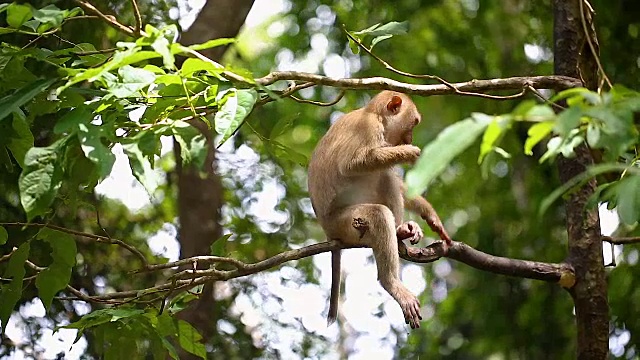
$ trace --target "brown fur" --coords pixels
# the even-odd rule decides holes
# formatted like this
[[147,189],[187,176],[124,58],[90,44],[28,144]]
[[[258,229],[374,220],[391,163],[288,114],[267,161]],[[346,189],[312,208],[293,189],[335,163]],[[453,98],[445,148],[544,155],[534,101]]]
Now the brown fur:
[[[422,231],[416,222],[403,223],[404,206],[421,215],[440,236],[449,242],[449,237],[432,207],[424,198],[404,199],[402,181],[392,168],[397,164],[414,162],[420,156],[420,148],[411,145],[413,128],[420,122],[421,116],[408,96],[397,92],[383,91],[373,98],[365,107],[348,113],[334,123],[318,144],[309,164],[309,192],[315,213],[328,238],[341,241],[346,244],[364,244],[372,247],[377,266],[379,280],[382,286],[401,306],[406,322],[413,328],[417,328],[421,319],[419,300],[400,282],[399,271],[398,240],[409,239],[414,244],[422,238]],[[332,286],[328,322],[332,323],[336,319],[340,282],[340,251],[333,251],[332,256]]]

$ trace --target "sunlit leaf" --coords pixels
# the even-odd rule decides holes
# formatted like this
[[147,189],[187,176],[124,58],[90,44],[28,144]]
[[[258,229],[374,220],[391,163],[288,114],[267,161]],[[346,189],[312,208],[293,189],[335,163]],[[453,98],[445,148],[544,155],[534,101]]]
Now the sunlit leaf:
[[409,197],[414,197],[420,194],[426,190],[429,183],[442,173],[455,157],[464,151],[478,138],[493,119],[493,117],[483,114],[475,113],[472,117],[455,123],[446,128],[430,143],[423,149],[420,157],[414,167],[406,173],[407,192]]
[[215,116],[215,131],[222,136],[218,144],[219,147],[234,134],[253,108],[257,100],[257,92],[253,89],[243,89],[239,90],[231,89],[227,93],[222,95],[227,95],[226,100]]
[[495,148],[504,134],[511,126],[511,119],[503,117],[496,117],[487,127],[484,133],[480,148],[480,154],[478,158],[478,163],[482,163],[485,156]]
[[7,8],[7,15],[6,20],[7,24],[13,28],[17,29],[21,27],[26,21],[32,18],[32,10],[31,6],[27,5],[22,5],[15,3],[11,3]]
[[143,186],[148,193],[148,194],[152,195],[160,183],[160,176],[153,169],[147,157],[143,155],[136,141],[128,144],[122,144],[124,151],[128,158],[133,173],[136,178]]
[[218,38],[216,39],[210,40],[201,44],[190,45],[189,48],[198,51],[207,49],[215,47],[227,45],[233,43],[235,43],[236,40],[233,38]]
[[552,130],[556,123],[552,121],[544,121],[535,124],[529,128],[528,132],[528,136],[525,143],[524,148],[524,153],[527,155],[533,155],[533,147],[536,145],[552,132]]
[[100,126],[91,124],[78,124],[78,139],[80,140],[81,148],[86,157],[100,167],[100,177],[104,178],[110,174],[114,163],[115,163],[115,156],[111,151],[102,141],[102,129]]

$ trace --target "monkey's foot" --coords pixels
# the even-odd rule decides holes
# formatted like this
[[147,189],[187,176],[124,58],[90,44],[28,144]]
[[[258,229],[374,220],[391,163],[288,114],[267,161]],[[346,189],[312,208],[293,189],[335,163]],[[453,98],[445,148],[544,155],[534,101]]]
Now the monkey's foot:
[[424,235],[423,231],[417,223],[413,221],[408,221],[398,226],[396,230],[396,235],[398,240],[409,240],[412,245],[416,244],[422,239]]
[[415,295],[408,293],[398,299],[398,303],[399,303],[403,312],[405,319],[405,323],[409,324],[412,329],[420,328],[420,322],[422,319],[420,312],[420,305],[419,301]]

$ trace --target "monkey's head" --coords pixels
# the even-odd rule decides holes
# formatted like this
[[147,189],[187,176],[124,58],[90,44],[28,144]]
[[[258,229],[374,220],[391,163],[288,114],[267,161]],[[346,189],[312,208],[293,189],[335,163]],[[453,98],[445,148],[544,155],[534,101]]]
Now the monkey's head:
[[373,98],[370,104],[375,106],[375,110],[381,118],[384,128],[384,132],[385,140],[392,146],[412,143],[412,137],[413,128],[421,122],[421,116],[412,100],[406,95],[398,92],[388,91],[384,91]]

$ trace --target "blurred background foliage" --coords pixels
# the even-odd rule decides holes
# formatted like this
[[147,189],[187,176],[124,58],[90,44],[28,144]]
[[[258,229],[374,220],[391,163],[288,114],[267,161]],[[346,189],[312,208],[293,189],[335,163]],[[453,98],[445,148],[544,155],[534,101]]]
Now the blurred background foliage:
[[[553,73],[551,1],[405,0],[400,2],[351,0],[329,1],[283,0],[283,11],[256,26],[244,28],[237,44],[229,49],[223,62],[261,76],[273,70],[297,70],[342,77],[384,76],[404,81],[417,81],[392,74],[365,54],[352,54],[342,29],[361,30],[379,22],[409,21],[409,34],[379,43],[373,51],[398,69],[418,74],[435,74],[451,82],[476,79]],[[422,267],[428,285],[421,297],[426,318],[421,329],[408,334],[405,327],[390,327],[390,332],[377,337],[394,351],[397,358],[522,359],[569,359],[575,356],[575,330],[571,296],[556,285],[481,272],[446,259]],[[306,193],[306,168],[301,165],[334,118],[364,104],[374,93],[349,91],[335,107],[319,107],[283,100],[256,109],[238,135],[221,149],[219,171],[224,185],[223,228],[233,235],[224,250],[230,256],[249,261],[261,260],[288,248],[325,240],[315,222]],[[558,186],[557,169],[547,163],[538,166],[539,148],[533,158],[521,154],[526,132],[525,127],[509,134],[502,145],[515,156],[508,160],[497,157],[488,162],[486,178],[477,164],[477,146],[458,158],[439,180],[430,186],[428,196],[455,239],[489,253],[511,257],[560,263],[566,254],[564,211],[559,203],[541,218],[536,215],[541,200]],[[285,301],[267,287],[268,274],[224,284],[215,304],[220,334],[210,342],[211,358],[334,358],[347,355],[362,336],[372,336],[344,324],[339,334],[321,335],[307,328],[301,320],[281,321],[274,314],[286,310]],[[62,198],[55,203],[55,224],[101,235],[103,227],[112,237],[124,239],[151,254],[154,233],[175,234],[177,197],[170,152],[165,160],[166,180],[148,206],[134,211],[115,201],[99,196],[61,191],[66,196],[81,196],[86,206],[70,209]],[[638,90],[640,78],[640,4],[632,0],[617,1],[593,0],[604,68],[613,82]],[[637,358],[640,324],[640,278],[638,247],[616,247],[617,266],[608,271],[612,322],[610,348],[614,357]],[[88,242],[78,244],[83,266],[76,267],[72,280],[90,293],[139,288],[156,281],[157,273],[134,277],[119,269],[130,269],[136,260],[116,247]],[[511,111],[518,102],[455,96],[413,98],[424,117],[413,139],[421,147],[434,138],[441,129],[475,112],[498,114]],[[38,40],[52,47],[65,45],[61,38],[77,43],[88,42],[110,47],[123,36],[99,21],[83,20],[68,24],[61,35]],[[317,283],[320,271],[313,259],[305,259],[274,270],[283,285],[296,289],[307,283]],[[176,21],[188,8],[171,0],[140,0],[144,21],[158,26]],[[0,220],[24,219],[14,186],[19,172],[0,171]],[[50,317],[56,321],[75,321],[86,309],[55,301]],[[263,322],[251,322],[236,310],[239,302],[259,307],[276,306]],[[130,24],[134,22],[126,0],[92,3]],[[331,102],[339,92],[329,88],[315,87],[301,92],[304,98]],[[35,144],[47,144],[54,123],[45,115],[39,116]],[[49,322],[27,317],[23,319],[34,345]],[[24,45],[32,38],[0,34],[0,41]],[[274,199],[266,217],[262,199],[266,191]],[[262,140],[274,139],[296,151],[283,151]],[[54,1],[59,8],[75,7],[72,1]],[[17,241],[28,233],[17,231],[8,238]],[[12,346],[3,343],[0,353],[6,355]],[[93,354],[91,336],[89,332],[87,354]],[[37,8],[52,1],[31,1]],[[11,241],[2,247],[3,254],[12,246]],[[23,304],[33,300],[25,295]]]

